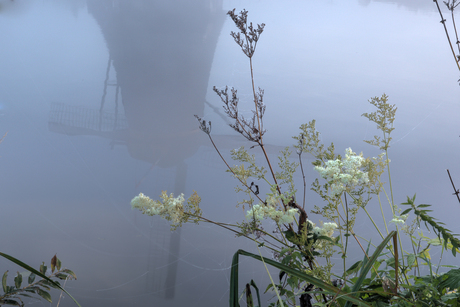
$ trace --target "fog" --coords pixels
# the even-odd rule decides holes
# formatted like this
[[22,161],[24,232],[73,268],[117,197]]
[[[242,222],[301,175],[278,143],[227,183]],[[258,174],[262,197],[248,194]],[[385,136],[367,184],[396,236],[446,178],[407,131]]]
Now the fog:
[[[249,21],[266,24],[253,59],[256,86],[265,90],[265,141],[273,161],[281,148],[293,145],[300,125],[315,118],[324,144],[334,142],[337,153],[343,154],[348,147],[367,156],[376,156],[379,151],[362,141],[378,134],[376,127],[360,114],[374,111],[368,100],[385,92],[398,108],[390,153],[395,200],[398,205],[417,193],[417,203],[432,204],[435,215],[455,233],[460,231],[457,221],[460,209],[445,169],[450,169],[455,183],[460,186],[459,149],[459,76],[435,4],[430,1],[233,1],[206,0],[156,1],[75,0],[55,1],[0,0],[0,135],[7,134],[0,146],[0,164],[2,252],[12,255],[35,267],[57,254],[64,266],[76,272],[78,280],[66,282],[66,289],[84,306],[222,306],[228,304],[231,258],[238,249],[256,250],[254,244],[212,224],[186,225],[172,233],[166,221],[131,210],[130,200],[141,192],[156,199],[162,190],[189,195],[195,190],[201,197],[204,216],[217,221],[231,223],[243,220],[246,213],[235,205],[244,197],[234,192],[236,181],[231,177],[205,134],[199,130],[194,114],[212,122],[212,135],[225,158],[230,159],[229,151],[242,145],[251,146],[229,128],[214,87],[237,87],[244,115],[251,115],[251,84],[248,60],[228,33],[236,28],[226,13],[230,9],[249,10]],[[264,268],[254,261],[243,258],[240,285],[254,279],[261,289],[266,289],[267,277]],[[1,272],[21,270],[4,259],[0,259]],[[307,206],[320,205],[320,199],[307,190]],[[307,183],[317,178],[306,155]],[[31,304],[55,306],[60,293],[52,292],[54,302],[50,304],[34,300]],[[375,201],[367,208],[376,214],[380,211]],[[71,299],[65,298],[59,306],[75,306]],[[367,230],[367,224],[359,224],[357,230]],[[297,176],[299,193],[303,189]],[[260,160],[263,156],[252,149]]]

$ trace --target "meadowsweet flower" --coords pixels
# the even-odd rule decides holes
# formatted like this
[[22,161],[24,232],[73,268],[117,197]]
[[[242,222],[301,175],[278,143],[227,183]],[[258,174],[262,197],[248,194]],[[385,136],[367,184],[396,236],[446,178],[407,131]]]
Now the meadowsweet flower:
[[395,217],[390,221],[390,223],[394,223],[396,226],[405,224],[405,220],[406,221],[408,217],[407,213],[406,215],[397,216],[393,216]]
[[144,214],[151,216],[158,215],[171,222],[172,230],[182,225],[182,223],[187,222],[190,218],[190,214],[195,215],[195,221],[197,223],[196,216],[201,216],[201,210],[199,207],[200,197],[194,192],[187,201],[187,205],[184,204],[185,201],[184,194],[180,194],[177,198],[172,193],[168,195],[166,191],[162,191],[160,198],[163,200],[153,200],[141,193],[130,201],[132,209],[138,209]]
[[319,172],[320,176],[328,181],[331,188],[328,194],[332,197],[340,196],[343,192],[352,190],[357,186],[361,184],[365,184],[369,182],[368,174],[359,169],[364,166],[365,160],[362,155],[362,152],[359,156],[350,149],[352,148],[347,148],[345,152],[345,158],[341,160],[339,159],[326,161],[324,166],[316,166],[315,170]]
[[263,219],[268,218],[273,220],[279,224],[287,224],[292,223],[295,219],[295,215],[298,213],[296,208],[292,208],[285,210],[275,208],[277,207],[272,206],[267,203],[267,205],[263,204],[257,204],[253,206],[246,214],[246,219],[249,220],[255,219],[257,222],[261,222]]
[[332,238],[335,229],[338,227],[336,223],[325,223],[320,227],[316,226],[316,224],[311,221],[307,219],[308,226],[307,227],[308,231],[307,236],[308,241],[314,243],[313,247],[318,250],[322,250],[325,246],[326,243],[325,240],[318,240],[319,237],[323,237],[326,236]]
[[312,232],[317,236],[325,236],[332,237],[334,230],[338,227],[336,223],[324,223],[322,228],[320,227],[314,226]]
[[333,234],[335,229],[338,227],[336,223],[324,223],[323,226],[323,235],[325,235],[329,237],[332,237]]

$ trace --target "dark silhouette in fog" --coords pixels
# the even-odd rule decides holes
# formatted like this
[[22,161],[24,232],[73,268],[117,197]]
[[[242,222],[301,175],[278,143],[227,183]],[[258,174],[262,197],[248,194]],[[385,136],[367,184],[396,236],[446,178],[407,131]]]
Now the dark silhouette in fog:
[[[137,1],[87,0],[88,10],[93,15],[100,27],[110,54],[101,102],[100,110],[94,110],[57,104],[52,105],[49,124],[50,130],[71,135],[95,135],[111,139],[113,144],[124,144],[133,158],[149,162],[154,166],[176,167],[176,174],[174,194],[184,192],[187,168],[184,159],[193,155],[206,138],[201,135],[194,114],[203,114],[209,76],[218,37],[225,18],[220,0],[174,1],[161,1],[143,0]],[[149,276],[147,286],[151,292],[164,291],[166,298],[173,298],[178,260],[180,231],[171,234],[169,245],[168,271],[164,281],[158,281],[161,276]],[[116,79],[115,112],[105,111],[109,71],[112,66],[116,70]],[[124,114],[119,112],[119,94],[124,108]],[[158,265],[158,259],[150,259],[148,266]],[[169,228],[167,233],[157,233],[155,239],[169,235]],[[151,250],[151,257],[157,257],[158,251]]]

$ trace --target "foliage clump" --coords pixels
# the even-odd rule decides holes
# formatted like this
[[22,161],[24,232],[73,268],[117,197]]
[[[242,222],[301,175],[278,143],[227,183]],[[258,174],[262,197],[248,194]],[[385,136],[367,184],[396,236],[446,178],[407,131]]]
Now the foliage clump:
[[[0,305],[5,305],[24,306],[23,298],[36,298],[37,296],[51,303],[52,299],[49,292],[52,288],[64,291],[71,297],[63,288],[57,280],[63,280],[65,281],[77,278],[74,272],[66,268],[63,268],[61,262],[55,255],[51,258],[50,268],[43,262],[40,266],[39,270],[36,270],[26,264],[15,258],[6,254],[0,253],[1,256],[19,265],[28,271],[22,272],[17,272],[13,280],[13,284],[8,282],[8,275],[9,271],[5,272],[2,277],[2,288],[3,292],[0,296]],[[72,298],[79,307],[80,305]]]

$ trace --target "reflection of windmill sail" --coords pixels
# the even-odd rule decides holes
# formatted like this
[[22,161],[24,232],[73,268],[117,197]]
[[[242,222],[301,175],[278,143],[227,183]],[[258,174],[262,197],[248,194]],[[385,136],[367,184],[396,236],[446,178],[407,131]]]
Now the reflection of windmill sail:
[[[50,109],[48,125],[51,132],[64,133],[68,135],[96,135],[117,140],[123,141],[126,134],[122,132],[128,130],[128,123],[124,113],[120,111],[119,103],[118,99],[119,95],[119,86],[117,82],[109,81],[110,71],[112,65],[112,61],[109,57],[106,73],[106,78],[104,82],[103,94],[100,105],[99,110],[92,108],[80,106],[72,106],[61,103],[52,103]],[[115,87],[115,104],[113,110],[109,108],[104,109],[106,99],[109,85]]]
[[103,137],[117,134],[111,134],[108,132],[114,132],[128,129],[128,124],[124,115],[117,112],[102,110],[79,106],[72,106],[61,103],[52,103],[51,105],[48,124],[51,131],[61,133],[65,133],[69,135],[99,135]]

